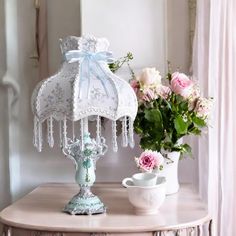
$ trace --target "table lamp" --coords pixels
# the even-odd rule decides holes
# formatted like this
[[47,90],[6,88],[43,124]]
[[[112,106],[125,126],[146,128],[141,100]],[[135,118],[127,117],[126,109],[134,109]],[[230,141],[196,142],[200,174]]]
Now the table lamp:
[[[43,140],[43,131],[46,131],[47,141],[50,147],[54,147],[54,131],[57,127],[60,135],[60,147],[63,153],[74,162],[76,169],[75,179],[80,188],[79,193],[73,197],[65,207],[63,211],[73,215],[78,214],[96,214],[105,212],[106,208],[99,198],[91,192],[90,188],[95,181],[96,161],[106,153],[108,147],[102,134],[101,123],[103,118],[111,120],[112,145],[115,152],[118,152],[117,137],[117,122],[122,122],[122,145],[125,147],[129,146],[134,147],[133,128],[133,123],[137,113],[137,100],[134,92],[129,83],[119,77],[110,71],[108,64],[114,61],[112,53],[108,51],[109,43],[105,38],[96,38],[92,36],[88,36],[78,37],[70,36],[60,41],[62,57],[62,65],[58,72],[54,75],[38,83],[32,95],[32,109],[34,116],[34,145],[41,153]],[[96,133],[93,138],[88,129],[94,124],[96,124]]]

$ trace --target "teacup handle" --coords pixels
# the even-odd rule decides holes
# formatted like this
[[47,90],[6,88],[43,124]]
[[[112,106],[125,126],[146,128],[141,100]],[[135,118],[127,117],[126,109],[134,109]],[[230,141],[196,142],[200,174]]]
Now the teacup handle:
[[125,178],[124,180],[123,178],[122,185],[127,188],[127,187],[131,186],[126,183],[129,181],[131,181],[133,184],[133,179],[131,178]]

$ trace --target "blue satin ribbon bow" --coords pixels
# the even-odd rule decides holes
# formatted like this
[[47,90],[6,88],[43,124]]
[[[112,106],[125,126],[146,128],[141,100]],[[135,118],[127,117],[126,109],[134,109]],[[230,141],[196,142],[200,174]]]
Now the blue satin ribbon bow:
[[[83,87],[82,84],[86,79],[87,78],[88,80],[87,94],[87,98],[89,98],[90,90],[90,74],[93,74],[102,84],[108,98],[109,94],[107,88],[105,84],[106,82],[105,78],[110,77],[107,73],[107,69],[103,67],[103,66],[100,62],[105,62],[108,64],[115,62],[112,53],[107,51],[103,51],[95,53],[86,51],[74,50],[70,50],[72,51],[68,51],[65,55],[65,58],[68,63],[78,62],[79,60],[80,64],[80,78],[81,76],[80,83],[80,93]],[[82,97],[81,93],[80,94],[80,98]],[[87,72],[87,77],[86,75],[86,70]],[[100,73],[104,74],[102,75],[102,77]]]
[[112,52],[104,51],[99,52],[95,53],[91,52],[76,50],[70,50],[72,51],[68,51],[65,55],[66,61],[69,63],[71,63],[82,60],[102,61],[104,61],[108,63],[109,64],[114,62],[114,60]]

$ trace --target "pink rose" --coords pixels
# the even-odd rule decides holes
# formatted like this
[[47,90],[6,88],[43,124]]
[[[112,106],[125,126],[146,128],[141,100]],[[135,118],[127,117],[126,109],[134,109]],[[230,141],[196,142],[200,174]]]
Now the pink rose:
[[159,71],[158,71],[154,68],[144,68],[139,76],[137,76],[137,79],[140,83],[142,87],[145,87],[154,86],[158,84],[161,84],[161,76]]
[[157,99],[158,95],[151,89],[146,89],[142,91],[138,90],[136,94],[139,101],[140,102],[149,102],[153,100]]
[[167,86],[166,86],[161,85],[157,87],[156,91],[158,95],[165,99],[167,99],[171,93],[171,89]]
[[130,84],[133,89],[135,93],[137,93],[140,87],[138,81],[134,79],[130,81]]
[[177,72],[176,72],[172,74],[171,87],[171,88],[173,92],[182,96],[185,98],[187,98],[191,95],[192,91],[193,83],[185,74]]
[[145,150],[140,156],[140,157],[135,159],[136,161],[137,166],[142,170],[145,171],[151,171],[156,168],[163,164],[164,160],[163,156],[159,153],[155,151]]
[[153,100],[157,99],[157,94],[151,89],[146,89],[143,91],[143,95],[144,94],[142,99],[149,102]]

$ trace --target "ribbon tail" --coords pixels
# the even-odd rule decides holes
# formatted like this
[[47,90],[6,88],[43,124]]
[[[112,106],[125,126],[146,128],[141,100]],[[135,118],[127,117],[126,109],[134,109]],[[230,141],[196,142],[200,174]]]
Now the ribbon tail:
[[[92,69],[91,71],[96,78],[100,81],[105,91],[107,98],[109,95],[109,94],[104,82],[102,78],[100,78],[100,76],[96,74]],[[106,77],[108,77],[106,73],[104,71],[100,66],[98,62],[96,61],[95,60],[95,64]]]
[[105,61],[109,64],[114,63],[115,59],[113,57],[113,53],[111,52],[104,51],[100,52],[99,51],[96,55],[95,53],[95,61]]

